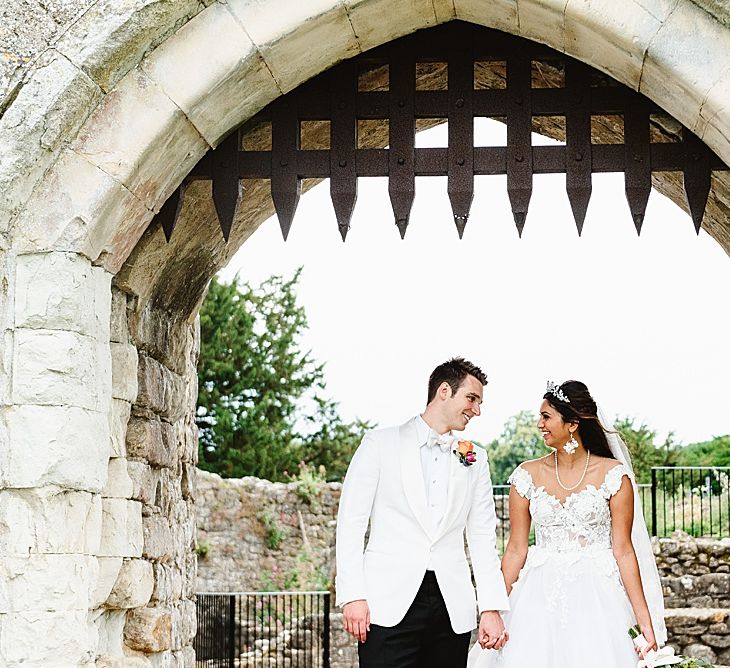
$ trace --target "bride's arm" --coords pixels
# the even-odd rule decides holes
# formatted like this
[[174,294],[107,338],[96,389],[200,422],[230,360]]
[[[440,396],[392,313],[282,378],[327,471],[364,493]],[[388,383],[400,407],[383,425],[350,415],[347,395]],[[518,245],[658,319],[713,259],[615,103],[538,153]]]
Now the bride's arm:
[[646,649],[658,649],[649,611],[641,581],[639,567],[631,537],[634,511],[634,494],[631,482],[627,476],[623,476],[621,487],[610,499],[610,504],[612,528],[612,548],[619,570],[622,581],[633,610],[637,622],[644,636],[649,644]]
[[510,490],[509,501],[510,533],[508,542],[501,563],[501,567],[507,591],[509,594],[524,564],[527,556],[529,535],[531,520],[529,510],[529,499],[521,497],[513,485]]

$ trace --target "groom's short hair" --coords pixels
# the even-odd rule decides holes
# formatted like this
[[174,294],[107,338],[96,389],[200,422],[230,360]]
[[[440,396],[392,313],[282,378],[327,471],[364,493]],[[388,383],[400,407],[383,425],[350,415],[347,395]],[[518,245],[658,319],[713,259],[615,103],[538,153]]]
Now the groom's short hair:
[[461,357],[455,357],[441,364],[434,369],[430,376],[428,386],[428,395],[427,404],[431,402],[435,396],[438,389],[443,382],[449,383],[453,393],[456,393],[466,377],[470,375],[480,381],[483,386],[487,384],[487,378],[485,373],[477,366]]

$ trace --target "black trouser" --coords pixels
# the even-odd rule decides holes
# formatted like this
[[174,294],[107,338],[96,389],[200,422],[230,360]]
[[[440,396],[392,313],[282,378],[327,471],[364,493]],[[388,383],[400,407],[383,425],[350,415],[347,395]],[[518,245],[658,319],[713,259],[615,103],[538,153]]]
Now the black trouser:
[[385,627],[372,624],[365,643],[358,644],[359,662],[360,668],[465,668],[471,632],[458,634],[453,631],[445,604],[434,573],[427,571],[416,596],[403,620],[394,627]]

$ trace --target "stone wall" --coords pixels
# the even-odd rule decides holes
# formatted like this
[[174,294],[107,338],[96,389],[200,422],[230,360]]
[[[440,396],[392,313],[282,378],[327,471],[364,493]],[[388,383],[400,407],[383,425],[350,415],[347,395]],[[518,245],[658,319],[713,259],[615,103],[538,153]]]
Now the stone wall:
[[312,589],[329,589],[334,565],[335,522],[341,484],[329,483],[310,488],[294,483],[273,483],[255,478],[225,479],[204,471],[198,471],[197,531],[198,573],[196,588],[198,592]]
[[666,618],[670,644],[679,652],[704,659],[713,664],[730,665],[730,539],[692,538],[679,530],[669,538],[662,539],[655,544],[657,563],[662,579],[667,609]]
[[107,582],[114,585],[100,609],[93,614],[100,638],[96,651],[96,666],[114,668],[124,666],[186,668],[194,666],[193,638],[195,634],[195,533],[193,505],[197,454],[197,440],[194,419],[197,385],[196,381],[197,341],[194,328],[188,328],[185,347],[179,348],[176,363],[164,365],[148,352],[149,346],[136,324],[135,299],[115,287],[112,293],[111,326],[112,374],[111,456],[107,481],[102,496],[104,518],[112,523],[116,542],[100,560],[101,565],[100,589]]
[[[198,471],[198,554],[199,552],[197,591],[251,591],[265,589],[330,588],[333,580],[336,513],[341,487],[338,483],[321,484],[314,492],[305,493],[294,483],[273,483],[255,478],[223,479],[214,474]],[[654,539],[654,548],[665,593],[669,641],[678,651],[730,665],[730,539],[693,538],[678,531],[671,538]],[[331,617],[333,667],[345,668],[356,665],[356,645],[342,630],[341,615],[335,610]]]

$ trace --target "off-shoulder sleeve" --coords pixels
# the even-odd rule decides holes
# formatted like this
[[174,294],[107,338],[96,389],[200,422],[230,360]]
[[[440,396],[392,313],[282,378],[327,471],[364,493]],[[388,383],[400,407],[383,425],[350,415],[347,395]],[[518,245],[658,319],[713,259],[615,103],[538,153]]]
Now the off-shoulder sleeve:
[[621,486],[623,476],[627,476],[633,483],[633,476],[627,466],[623,464],[618,464],[609,470],[606,474],[602,487],[607,498],[616,494]]
[[514,486],[517,492],[523,497],[527,499],[531,498],[534,487],[530,473],[526,469],[519,465],[508,478],[508,483]]

